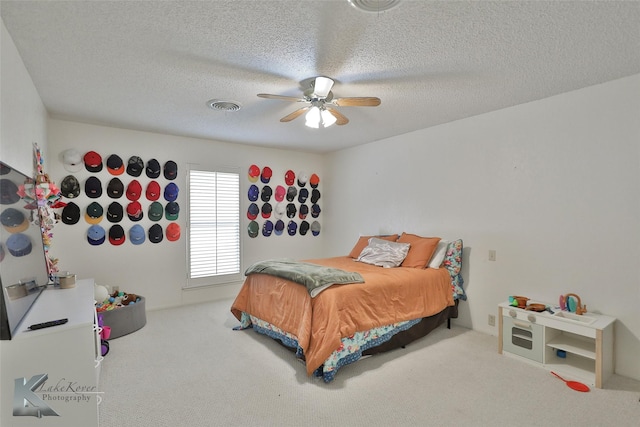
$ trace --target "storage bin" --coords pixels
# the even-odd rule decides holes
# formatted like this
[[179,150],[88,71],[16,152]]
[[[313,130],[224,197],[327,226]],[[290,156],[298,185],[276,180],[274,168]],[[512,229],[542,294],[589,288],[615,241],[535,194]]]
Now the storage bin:
[[145,298],[138,295],[140,299],[138,302],[99,313],[103,320],[103,325],[111,328],[110,339],[114,339],[134,332],[142,328],[146,323]]

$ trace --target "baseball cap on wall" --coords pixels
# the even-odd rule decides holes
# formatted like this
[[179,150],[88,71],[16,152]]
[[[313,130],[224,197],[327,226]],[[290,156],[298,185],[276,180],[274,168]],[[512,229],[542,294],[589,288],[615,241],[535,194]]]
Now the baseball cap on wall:
[[297,223],[294,221],[290,221],[288,224],[287,230],[289,235],[292,236],[296,234],[297,230]]
[[120,175],[124,173],[125,169],[122,159],[116,154],[111,154],[107,159],[106,163],[108,172],[112,175]]
[[271,198],[272,194],[272,190],[270,186],[269,185],[265,185],[262,189],[261,194],[261,200],[264,202],[268,202]]
[[137,224],[134,224],[129,231],[129,238],[132,244],[137,245],[144,243],[146,236],[145,230],[144,229],[141,225]]
[[100,180],[94,176],[90,176],[85,182],[85,193],[88,197],[93,198],[99,198],[102,194],[102,185]]
[[141,196],[142,191],[142,187],[139,181],[134,179],[128,184],[126,192],[126,197],[131,201],[137,201]]
[[159,177],[161,173],[161,167],[159,162],[154,157],[147,162],[147,166],[146,167],[145,172],[148,178],[150,178],[154,179]]
[[286,190],[282,185],[278,185],[276,188],[275,192],[275,196],[274,196],[276,201],[279,202],[283,201],[286,194]]
[[303,187],[305,186],[308,180],[308,175],[306,174],[307,173],[303,171],[298,174],[298,181],[297,179],[298,186]]
[[94,225],[90,226],[87,232],[87,241],[92,245],[99,245],[103,244],[106,238],[106,234],[104,228],[98,225]]
[[301,222],[299,230],[299,234],[304,236],[305,235],[306,235],[310,227],[310,224],[305,220]]
[[165,200],[170,202],[176,200],[178,196],[179,191],[178,186],[174,183],[173,182],[168,184],[165,187],[164,192],[164,196]]
[[3,227],[10,233],[19,233],[26,230],[29,226],[29,221],[22,211],[14,208],[8,208],[3,211],[0,215],[0,221]]
[[174,221],[178,219],[179,215],[180,208],[178,203],[176,202],[169,202],[165,207],[165,217],[167,220]]
[[257,165],[253,164],[249,167],[248,172],[248,180],[251,182],[257,182],[258,178],[260,174],[260,169]]
[[249,187],[248,192],[248,197],[249,201],[254,202],[258,199],[260,191],[259,190],[258,186],[254,184],[253,184]]
[[60,189],[63,196],[69,198],[77,198],[80,194],[80,184],[78,180],[75,176],[71,175],[66,175],[68,176],[64,177],[61,183]]
[[255,203],[251,203],[248,208],[247,211],[247,218],[250,220],[255,220],[260,212],[260,210],[257,204]]
[[164,210],[163,205],[159,202],[154,202],[149,206],[148,213],[149,219],[152,221],[158,221],[162,218]]
[[274,231],[276,235],[282,235],[284,228],[284,222],[281,220],[277,220],[274,227]]
[[149,229],[148,233],[149,241],[153,243],[160,243],[163,239],[163,231],[162,227],[158,224],[153,224]]
[[99,172],[103,169],[102,157],[96,151],[90,151],[85,154],[83,159],[84,161],[85,169],[90,172],[94,173]]
[[123,207],[120,203],[116,202],[112,202],[108,207],[107,212],[107,220],[112,223],[116,223],[121,221],[123,219],[124,211]]
[[310,228],[313,235],[315,236],[319,235],[321,230],[321,226],[319,222],[317,221],[313,221]]
[[107,189],[106,191],[108,196],[115,199],[119,198],[123,195],[124,191],[124,185],[122,181],[117,177],[113,177],[107,185]]
[[295,180],[295,174],[292,170],[288,170],[285,174],[285,182],[287,186],[291,186],[294,184]]
[[266,221],[265,221],[262,228],[262,232],[263,236],[268,237],[272,234],[274,227],[272,221],[268,220]]
[[62,154],[62,159],[64,168],[68,171],[74,173],[81,171],[84,165],[83,158],[81,154],[78,150],[74,149],[67,149]]
[[126,240],[125,232],[122,226],[118,224],[114,224],[116,225],[111,226],[109,230],[109,242],[113,245],[119,246],[123,244]]
[[127,206],[127,214],[130,220],[133,221],[139,221],[144,217],[143,212],[141,204],[137,201],[131,201]]
[[146,190],[146,198],[151,201],[156,201],[160,198],[161,188],[158,182],[154,180],[153,180],[148,183]]
[[62,222],[69,225],[75,224],[79,221],[80,217],[80,209],[78,205],[73,202],[69,202],[63,209],[61,215]]
[[[0,179],[0,204],[12,204],[17,202],[20,200],[20,196],[18,193],[19,190],[17,185],[12,181],[8,179]],[[78,193],[79,195],[79,188]]]
[[93,202],[87,206],[85,214],[85,221],[90,224],[98,224],[102,220],[103,216],[103,208],[98,202]]
[[138,177],[141,175],[144,168],[144,163],[139,156],[131,156],[128,161],[126,170],[127,174],[131,176]]
[[272,170],[270,167],[266,166],[267,167],[264,167],[260,176],[261,182],[265,184],[269,183],[270,180],[272,176]]
[[310,186],[313,188],[317,188],[320,181],[320,179],[318,175],[314,173],[310,176],[309,180]]
[[10,254],[16,257],[20,257],[25,256],[30,254],[32,249],[32,244],[30,238],[26,235],[22,233],[11,234],[5,243]]
[[248,225],[247,229],[248,231],[249,237],[254,238],[258,236],[259,230],[259,226],[257,222],[255,221],[251,221]]
[[261,212],[261,216],[266,219],[266,218],[270,218],[272,212],[272,208],[271,204],[267,202],[262,205]]
[[172,222],[167,226],[166,230],[166,234],[167,240],[172,241],[176,241],[180,239],[181,231],[180,226],[176,222]]
[[164,168],[164,177],[169,180],[174,180],[177,176],[177,172],[178,168],[176,162],[175,162],[171,160],[165,163]]

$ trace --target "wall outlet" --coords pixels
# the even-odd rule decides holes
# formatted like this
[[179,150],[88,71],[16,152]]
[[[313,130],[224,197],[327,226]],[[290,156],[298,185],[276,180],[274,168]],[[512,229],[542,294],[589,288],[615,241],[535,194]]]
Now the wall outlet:
[[488,325],[491,326],[495,326],[495,315],[489,314],[488,317]]
[[488,260],[491,261],[496,261],[496,250],[489,250],[488,253]]

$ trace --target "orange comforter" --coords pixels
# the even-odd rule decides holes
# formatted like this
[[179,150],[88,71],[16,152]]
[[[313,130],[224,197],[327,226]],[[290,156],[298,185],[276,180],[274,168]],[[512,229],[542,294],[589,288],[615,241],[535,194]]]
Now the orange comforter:
[[247,277],[231,308],[232,313],[240,321],[242,311],[270,323],[295,336],[305,355],[307,372],[310,376],[341,344],[341,339],[357,332],[395,323],[433,315],[454,304],[449,273],[446,269],[389,268],[384,268],[355,261],[347,256],[322,259],[304,260],[312,263],[361,273],[366,283],[333,285],[312,299],[304,286],[288,280],[263,274],[252,274]]

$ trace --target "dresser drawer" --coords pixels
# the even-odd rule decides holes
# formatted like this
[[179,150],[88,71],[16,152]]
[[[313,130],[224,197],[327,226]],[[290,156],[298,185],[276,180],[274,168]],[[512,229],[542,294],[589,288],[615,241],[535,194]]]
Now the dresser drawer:
[[515,319],[509,316],[503,316],[503,329],[502,333],[503,345],[503,351],[521,356],[539,363],[543,363],[544,342],[543,333],[543,326],[524,320],[519,319]]

